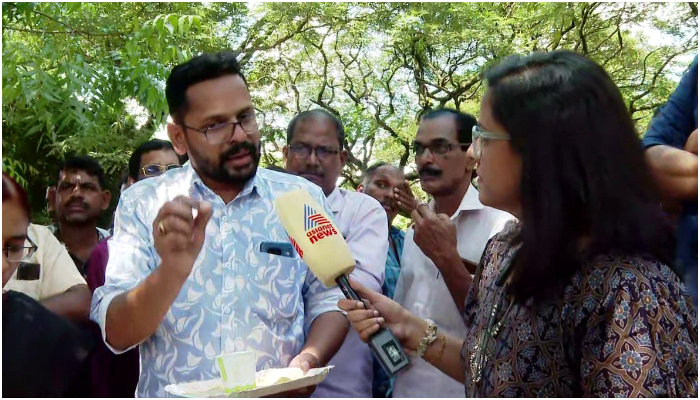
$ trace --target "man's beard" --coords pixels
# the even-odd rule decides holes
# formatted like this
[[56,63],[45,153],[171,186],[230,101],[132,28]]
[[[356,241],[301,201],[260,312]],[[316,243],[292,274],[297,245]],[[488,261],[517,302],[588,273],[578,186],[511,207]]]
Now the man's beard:
[[[227,183],[237,186],[242,186],[255,176],[258,166],[260,158],[260,149],[251,142],[245,141],[235,145],[225,152],[220,155],[218,165],[204,157],[192,147],[190,148],[191,156],[194,159],[199,170],[197,172],[216,182]],[[247,150],[250,154],[252,161],[251,165],[247,166],[242,170],[237,170],[235,167],[232,172],[227,168],[225,164],[231,156],[233,156],[242,151]]]

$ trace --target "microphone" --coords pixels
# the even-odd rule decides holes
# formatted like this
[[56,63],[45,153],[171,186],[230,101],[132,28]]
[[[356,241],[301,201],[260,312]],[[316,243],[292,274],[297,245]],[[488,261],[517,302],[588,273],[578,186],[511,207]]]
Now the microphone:
[[[337,227],[323,211],[323,208],[304,190],[298,189],[286,193],[278,197],[275,201],[276,212],[289,237],[292,244],[297,252],[311,270],[326,287],[339,286],[346,298],[361,301],[358,295],[351,287],[346,277],[354,270],[356,263],[345,240]],[[369,345],[375,357],[389,376],[393,376],[399,371],[409,365],[409,360],[399,342],[389,329],[382,328],[369,339]]]

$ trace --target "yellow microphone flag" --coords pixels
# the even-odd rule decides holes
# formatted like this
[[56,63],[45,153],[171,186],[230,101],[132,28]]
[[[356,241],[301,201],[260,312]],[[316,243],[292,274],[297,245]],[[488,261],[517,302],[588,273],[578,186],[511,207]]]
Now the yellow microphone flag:
[[286,193],[278,197],[275,201],[276,212],[291,241],[297,252],[311,270],[326,287],[336,286],[335,279],[341,275],[349,275],[353,270],[356,264],[348,246],[339,229],[332,221],[330,217],[323,212],[323,208],[304,190],[298,189]]

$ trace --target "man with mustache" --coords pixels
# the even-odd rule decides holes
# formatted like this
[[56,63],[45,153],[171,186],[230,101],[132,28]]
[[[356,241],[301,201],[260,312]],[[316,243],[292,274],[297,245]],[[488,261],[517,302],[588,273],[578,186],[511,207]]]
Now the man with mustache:
[[[336,184],[348,155],[343,146],[345,135],[343,125],[336,116],[322,109],[316,109],[303,112],[294,117],[288,126],[287,143],[283,150],[287,171],[305,178],[321,187],[328,200],[333,218],[347,242],[357,265],[351,276],[367,287],[381,293],[381,287],[384,280],[384,268],[388,247],[388,228],[386,212],[376,200],[364,194],[339,188]],[[369,347],[363,343],[356,331],[351,329],[341,348],[330,362],[334,368],[316,390],[313,397],[372,397],[372,356]]]
[[65,244],[73,261],[83,277],[87,276],[85,265],[88,258],[100,241],[110,236],[109,232],[97,226],[101,213],[109,207],[111,196],[110,190],[106,190],[106,181],[104,171],[97,161],[87,156],[76,156],[65,159],[61,167],[55,192],[49,194],[49,202],[54,204],[57,222],[49,227],[59,241]]
[[[462,314],[466,296],[472,281],[472,276],[480,260],[488,240],[502,229],[513,216],[483,205],[479,202],[477,189],[471,185],[472,172],[475,166],[475,159],[470,148],[472,128],[477,122],[473,116],[451,109],[437,109],[424,114],[413,143],[416,164],[420,175],[421,187],[434,198],[429,204],[420,204],[412,213],[413,225],[406,233],[401,262],[401,270],[393,300],[419,317],[432,320],[441,332],[462,337],[466,335],[466,327]],[[411,367],[399,373],[394,380],[393,397],[464,397],[464,386],[441,372],[419,356],[412,360]],[[406,196],[396,189],[395,198],[408,207]]]
[[121,353],[139,345],[141,371],[136,393],[137,397],[165,397],[164,387],[169,384],[220,378],[216,357],[224,353],[256,351],[256,370],[292,366],[307,370],[325,365],[337,351],[348,331],[349,323],[337,307],[337,301],[344,297],[338,288],[326,289],[298,256],[288,257],[260,252],[262,242],[289,242],[288,236],[275,213],[274,200],[282,194],[295,189],[307,190],[325,210],[330,213],[322,191],[302,178],[258,168],[260,156],[260,126],[245,78],[232,51],[213,54],[203,54],[175,67],[167,80],[165,91],[172,121],[168,125],[168,134],[178,155],[188,153],[190,164],[158,176],[137,182],[122,194],[115,216],[114,235],[108,242],[109,254],[105,285],[95,290],[90,317],[100,324],[105,342],[115,353]]

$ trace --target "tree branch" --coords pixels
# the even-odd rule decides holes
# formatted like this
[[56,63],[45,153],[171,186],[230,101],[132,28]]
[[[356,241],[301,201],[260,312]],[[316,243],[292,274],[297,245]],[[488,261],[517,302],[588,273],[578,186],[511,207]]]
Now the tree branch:
[[71,34],[78,33],[87,36],[117,36],[122,38],[123,34],[119,32],[103,33],[93,33],[78,29],[74,28],[63,22],[53,17],[35,9],[32,9],[32,12],[55,22],[70,30],[64,33]]

